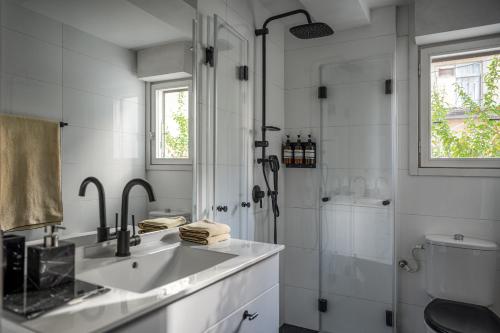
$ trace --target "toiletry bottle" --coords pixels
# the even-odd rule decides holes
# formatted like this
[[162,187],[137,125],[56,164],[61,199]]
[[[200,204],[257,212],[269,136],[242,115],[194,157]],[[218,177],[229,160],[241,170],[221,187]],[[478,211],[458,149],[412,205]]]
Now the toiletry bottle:
[[315,163],[315,159],[316,159],[314,146],[311,139],[311,135],[309,133],[308,138],[308,140],[305,146],[304,154],[305,164],[309,166],[313,166]]
[[294,164],[297,165],[302,165],[304,162],[304,151],[303,146],[300,139],[300,135],[298,135],[296,145],[295,143],[294,152]]
[[284,145],[283,152],[283,162],[286,166],[287,165],[293,164],[293,151],[289,137],[291,136],[287,135],[287,139]]
[[[44,236],[44,241],[43,245],[33,245],[28,247],[28,289],[35,290],[48,289],[56,286],[74,281],[75,273],[75,244],[68,242],[60,241],[57,233],[57,229],[64,229],[60,226],[52,225],[48,234]],[[47,233],[47,226],[45,229]]]

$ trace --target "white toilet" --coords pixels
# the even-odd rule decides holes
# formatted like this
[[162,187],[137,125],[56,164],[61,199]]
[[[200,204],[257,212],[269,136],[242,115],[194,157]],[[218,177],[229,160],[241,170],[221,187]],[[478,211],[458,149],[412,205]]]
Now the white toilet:
[[459,234],[453,236],[445,235],[426,235],[425,251],[426,255],[426,291],[434,299],[425,307],[424,316],[428,333],[481,333],[500,332],[500,318],[487,308],[493,303],[496,267],[496,252],[498,247],[496,243],[489,241],[465,237]]

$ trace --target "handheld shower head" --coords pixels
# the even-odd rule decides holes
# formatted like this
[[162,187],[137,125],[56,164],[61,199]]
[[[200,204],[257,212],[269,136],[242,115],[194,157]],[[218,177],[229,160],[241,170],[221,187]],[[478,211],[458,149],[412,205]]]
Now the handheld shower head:
[[294,36],[300,39],[310,39],[323,37],[332,35],[334,32],[332,28],[325,23],[315,22],[313,23],[309,23],[292,27],[289,30]]

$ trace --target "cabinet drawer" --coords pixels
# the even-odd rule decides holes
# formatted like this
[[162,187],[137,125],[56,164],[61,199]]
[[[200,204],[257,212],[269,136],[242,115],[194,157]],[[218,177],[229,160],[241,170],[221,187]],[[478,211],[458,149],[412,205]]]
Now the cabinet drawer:
[[[205,333],[253,333],[257,332],[262,333],[276,333],[279,329],[279,285],[275,285],[275,286],[234,312],[228,317],[206,330]],[[250,317],[244,318],[245,311],[246,312],[255,318]]]

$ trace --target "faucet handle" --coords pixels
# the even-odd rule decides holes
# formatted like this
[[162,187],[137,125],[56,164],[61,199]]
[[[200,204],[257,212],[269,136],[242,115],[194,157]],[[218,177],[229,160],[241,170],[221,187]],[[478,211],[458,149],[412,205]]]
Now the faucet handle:
[[132,223],[133,235],[131,236],[135,236],[136,234],[135,220],[135,216],[136,215],[132,214]]

